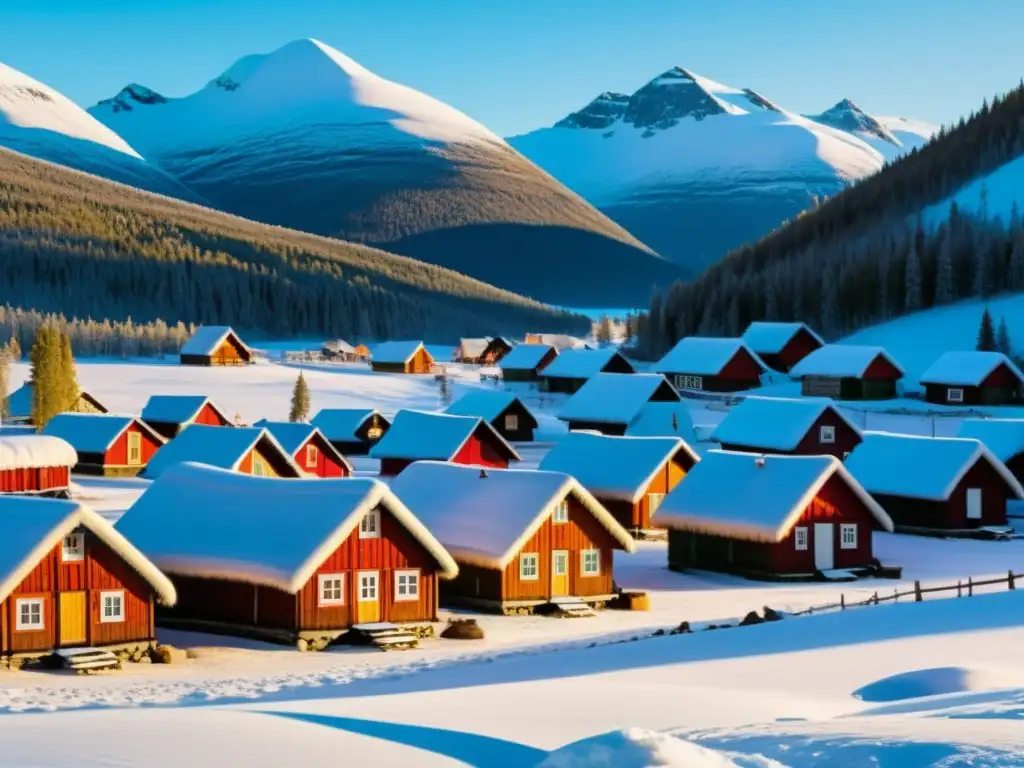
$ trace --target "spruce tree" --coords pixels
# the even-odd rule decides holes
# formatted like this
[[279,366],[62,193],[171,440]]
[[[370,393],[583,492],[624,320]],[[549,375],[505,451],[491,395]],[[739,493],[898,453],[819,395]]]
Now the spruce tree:
[[302,372],[300,371],[293,389],[289,414],[288,418],[290,422],[302,422],[307,421],[311,407],[311,398],[307,383]]
[[996,338],[996,350],[1008,356],[1012,356],[1012,346],[1009,335],[1008,328],[1006,324],[1005,317],[1001,317]]
[[69,410],[73,409],[78,400],[80,393],[70,339],[68,333],[62,332],[59,334],[60,344],[59,384],[61,393],[62,410]]
[[9,390],[9,370],[11,358],[10,346],[9,344],[0,349],[0,424],[9,418],[9,402],[8,398]]
[[992,321],[989,311],[986,306],[982,316],[977,339],[977,350],[982,351],[996,351],[996,339]]
[[30,372],[30,381],[32,386],[31,420],[40,431],[52,417],[61,411],[63,393],[61,385],[60,354],[60,342],[56,331],[51,325],[44,325],[38,330],[30,352],[31,367]]

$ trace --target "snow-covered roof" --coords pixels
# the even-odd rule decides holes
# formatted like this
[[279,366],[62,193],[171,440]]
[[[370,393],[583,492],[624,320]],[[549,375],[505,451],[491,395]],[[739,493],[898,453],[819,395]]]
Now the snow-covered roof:
[[545,355],[555,347],[548,344],[519,344],[503,357],[498,364],[504,370],[533,370],[541,363]]
[[264,419],[254,423],[253,427],[266,429],[286,452],[293,457],[312,439],[318,435],[323,441],[322,450],[329,452],[333,460],[351,472],[353,467],[344,456],[334,448],[319,428],[311,424],[299,422],[273,421]]
[[478,417],[461,416],[413,410],[400,410],[395,416],[390,428],[376,445],[371,448],[369,455],[374,458],[390,458],[416,460],[447,460],[453,458],[478,428],[490,433],[494,444],[503,447],[508,458],[517,461],[521,460],[520,456],[488,422]]
[[372,360],[376,363],[407,363],[419,350],[425,348],[422,341],[413,340],[409,341],[392,341],[382,342],[372,347]]
[[325,341],[322,348],[336,354],[355,354],[356,350],[351,344],[341,339]]
[[1015,498],[1024,498],[1024,490],[1005,465],[981,441],[964,438],[937,438],[878,432],[864,432],[862,443],[856,447],[846,460],[846,467],[870,493],[942,501],[947,500],[965,474],[981,459],[988,461],[1011,489]]
[[645,404],[638,415],[627,428],[626,434],[630,436],[676,436],[686,440],[693,440],[696,436],[695,428],[689,410],[683,401],[677,402],[654,402]]
[[64,537],[80,527],[86,528],[123,559],[152,587],[161,603],[170,606],[176,602],[176,591],[171,581],[122,534],[106,520],[85,505],[72,501],[12,496],[2,496],[0,500],[0,516],[5,522],[4,533],[0,540],[0,604],[27,577]]
[[660,360],[655,364],[654,369],[662,373],[689,374],[711,376],[718,375],[740,350],[745,350],[764,372],[768,367],[762,362],[756,353],[739,338],[705,337],[690,336],[679,340],[673,348]]
[[663,399],[680,400],[678,394],[662,374],[640,373],[630,374],[600,373],[588,379],[558,413],[558,419],[565,421],[580,421],[629,425],[656,394]]
[[699,462],[699,457],[683,439],[676,437],[620,437],[573,431],[561,438],[539,464],[541,470],[563,472],[576,478],[586,488],[597,496],[636,503],[643,495],[656,473],[671,459],[681,453],[689,457],[692,462]]
[[998,458],[1005,463],[1024,452],[1024,419],[966,419],[961,422],[957,437],[979,440]]
[[461,338],[458,350],[463,357],[472,358],[476,358],[481,356],[487,348],[491,340],[490,336],[480,338]]
[[445,577],[454,577],[459,569],[448,552],[383,482],[369,478],[332,478],[303,481],[258,477],[184,462],[170,468],[149,487],[121,519],[116,526],[159,566],[170,573],[199,577],[221,578],[276,587],[294,595],[306,584],[326,558],[340,546],[356,528],[366,512],[382,506],[434,557]]
[[728,413],[713,432],[711,439],[719,443],[785,451],[794,450],[816,422],[826,411],[830,411],[839,419],[845,422],[855,433],[860,434],[860,429],[836,408],[831,400],[823,398],[786,398],[746,397]]
[[920,377],[920,384],[958,385],[979,387],[989,375],[1001,365],[1006,366],[1017,379],[1019,384],[1024,384],[1024,374],[1005,354],[992,351],[949,351],[940,356]]
[[213,354],[229,335],[233,335],[242,348],[251,353],[250,349],[233,330],[230,326],[200,326],[180,350],[181,355],[194,355],[201,356]]
[[883,529],[893,531],[893,523],[888,515],[837,458],[829,456],[759,456],[748,453],[714,450],[706,452],[702,459],[663,501],[651,518],[655,527],[698,532],[746,540],[771,543],[782,541],[826,482],[838,474],[870,511]]
[[202,395],[153,395],[149,399],[143,409],[141,415],[142,420],[151,423],[187,424],[197,417],[201,410],[208,404],[226,421],[230,421],[221,409],[207,397]]
[[582,339],[568,335],[562,334],[555,334],[544,333],[540,334],[527,334],[528,343],[542,345],[551,346],[560,352],[570,349],[583,349],[587,347],[586,341]]
[[600,503],[575,479],[565,474],[545,471],[488,469],[482,474],[479,468],[430,461],[414,463],[392,481],[391,488],[434,534],[457,560],[492,569],[502,569],[513,559],[562,500],[572,495],[608,530],[625,551],[633,552],[635,545],[632,538]]
[[819,344],[824,345],[824,340],[806,324],[798,322],[780,322],[758,321],[750,324],[742,336],[742,341],[757,354],[776,354],[782,351],[789,342],[802,330],[806,330]]
[[565,349],[549,364],[542,371],[543,377],[556,378],[589,379],[602,371],[615,356],[622,356],[614,347],[599,349]]
[[143,474],[147,478],[158,478],[172,465],[183,462],[194,462],[230,470],[237,470],[245,456],[260,443],[261,453],[269,450],[277,453],[280,463],[289,465],[300,478],[304,473],[291,456],[268,430],[256,427],[237,428],[192,424],[187,427],[174,439],[159,449],[150,460]]
[[69,443],[79,454],[88,453],[105,453],[124,431],[134,423],[140,429],[152,437],[161,446],[166,440],[144,422],[131,416],[104,414],[60,413],[53,417],[42,430],[42,434],[59,438]]
[[[31,418],[32,407],[33,386],[31,382],[27,382],[8,396],[8,411],[12,420],[22,420]],[[81,389],[78,397],[87,401],[99,412],[105,413],[109,410],[93,396]]]
[[450,415],[479,417],[491,423],[518,400],[515,394],[508,392],[497,390],[478,388],[469,391],[447,408],[445,412]]
[[0,470],[63,466],[72,468],[78,461],[77,453],[73,446],[59,437],[44,435],[27,434],[23,435],[0,435]]
[[860,378],[879,355],[889,362],[902,375],[905,371],[882,347],[839,344],[830,344],[815,350],[796,364],[790,371],[790,376],[797,379],[806,376],[821,376],[839,378]]
[[365,422],[372,419],[375,414],[382,423],[387,423],[380,413],[374,409],[322,409],[311,420],[312,425],[318,427],[328,439],[337,442],[348,441],[357,439],[356,434]]

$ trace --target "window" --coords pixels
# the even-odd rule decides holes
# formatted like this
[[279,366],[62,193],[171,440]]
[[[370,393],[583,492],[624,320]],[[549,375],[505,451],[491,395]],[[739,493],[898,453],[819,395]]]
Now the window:
[[124,591],[106,591],[100,593],[101,611],[101,615],[100,619],[102,623],[115,623],[124,621]]
[[16,609],[17,613],[16,622],[16,630],[41,630],[45,628],[43,606],[43,598],[32,598],[30,599],[18,599],[16,602]]
[[127,463],[131,465],[138,465],[142,463],[142,434],[138,432],[129,432],[127,435]]
[[686,375],[675,375],[676,388],[702,390],[703,388],[703,383],[702,376]]
[[360,524],[359,538],[366,539],[380,538],[380,509],[374,509],[366,512]]
[[569,519],[569,508],[567,499],[563,499],[556,506],[552,514],[552,522],[558,524],[567,523]]
[[841,549],[856,549],[858,544],[857,537],[858,533],[856,524],[841,524]]
[[948,388],[947,393],[947,401],[953,403],[963,403],[964,399],[964,390],[961,388]]
[[649,514],[653,514],[660,506],[664,499],[666,494],[662,493],[649,493],[648,496]]
[[316,467],[318,460],[318,450],[316,445],[307,443],[305,451],[305,462],[307,467]]
[[801,526],[794,529],[795,550],[808,550],[808,528]]
[[268,475],[263,458],[257,454],[253,454],[252,459],[252,474],[255,476],[264,477]]
[[395,601],[415,601],[419,599],[419,571],[415,570],[404,570],[395,572]]
[[344,574],[321,574],[318,578],[318,606],[342,605],[345,603],[344,590]]
[[359,591],[358,598],[360,602],[376,602],[378,599],[378,574],[375,570],[374,572],[364,572],[359,574]]
[[600,551],[595,549],[581,550],[581,570],[583,576],[593,576],[600,574]]
[[825,425],[820,427],[819,434],[819,442],[823,444],[831,444],[835,443],[835,427],[830,425]]
[[518,414],[507,414],[504,419],[504,423],[505,429],[509,431],[513,431],[517,430],[519,425],[518,418]]
[[552,552],[552,576],[568,576],[568,552],[563,550]]
[[525,553],[520,555],[520,580],[537,580],[539,577],[539,568],[538,564],[539,556],[535,553]]
[[65,536],[62,543],[62,562],[74,562],[84,560],[85,554],[85,538],[84,533],[73,533]]

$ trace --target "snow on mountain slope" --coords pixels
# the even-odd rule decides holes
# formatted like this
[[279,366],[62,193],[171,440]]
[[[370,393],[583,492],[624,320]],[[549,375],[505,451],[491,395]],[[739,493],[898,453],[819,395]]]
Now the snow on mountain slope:
[[[536,298],[576,306],[634,305],[647,299],[653,285],[662,285],[679,275],[678,269],[510,148],[503,140],[461,112],[418,91],[377,76],[333,48],[314,40],[299,40],[268,54],[247,56],[191,96],[171,100],[135,84],[92,108],[89,112],[219,208],[265,222],[366,243],[442,265]],[[631,270],[615,272],[628,259]]]
[[937,131],[937,127],[920,121],[913,121],[897,117],[876,117],[867,113],[850,100],[845,98],[831,108],[817,115],[805,115],[808,119],[858,136],[880,152],[888,160],[892,160],[918,146],[922,145]]

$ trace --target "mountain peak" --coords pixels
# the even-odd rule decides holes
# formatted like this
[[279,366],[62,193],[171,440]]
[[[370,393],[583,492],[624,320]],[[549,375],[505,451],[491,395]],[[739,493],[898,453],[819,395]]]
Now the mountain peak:
[[96,107],[107,106],[113,113],[131,111],[139,105],[154,105],[167,103],[167,99],[156,91],[136,83],[131,83],[123,88],[117,95],[109,99],[102,100],[97,103]]
[[878,120],[863,110],[849,98],[843,98],[829,109],[817,115],[804,115],[809,119],[827,126],[850,132],[867,134],[898,147],[902,146],[901,142]]
[[598,129],[607,128],[623,116],[628,106],[630,98],[627,94],[609,91],[601,94],[582,109],[569,115],[556,123],[554,127],[569,128]]

